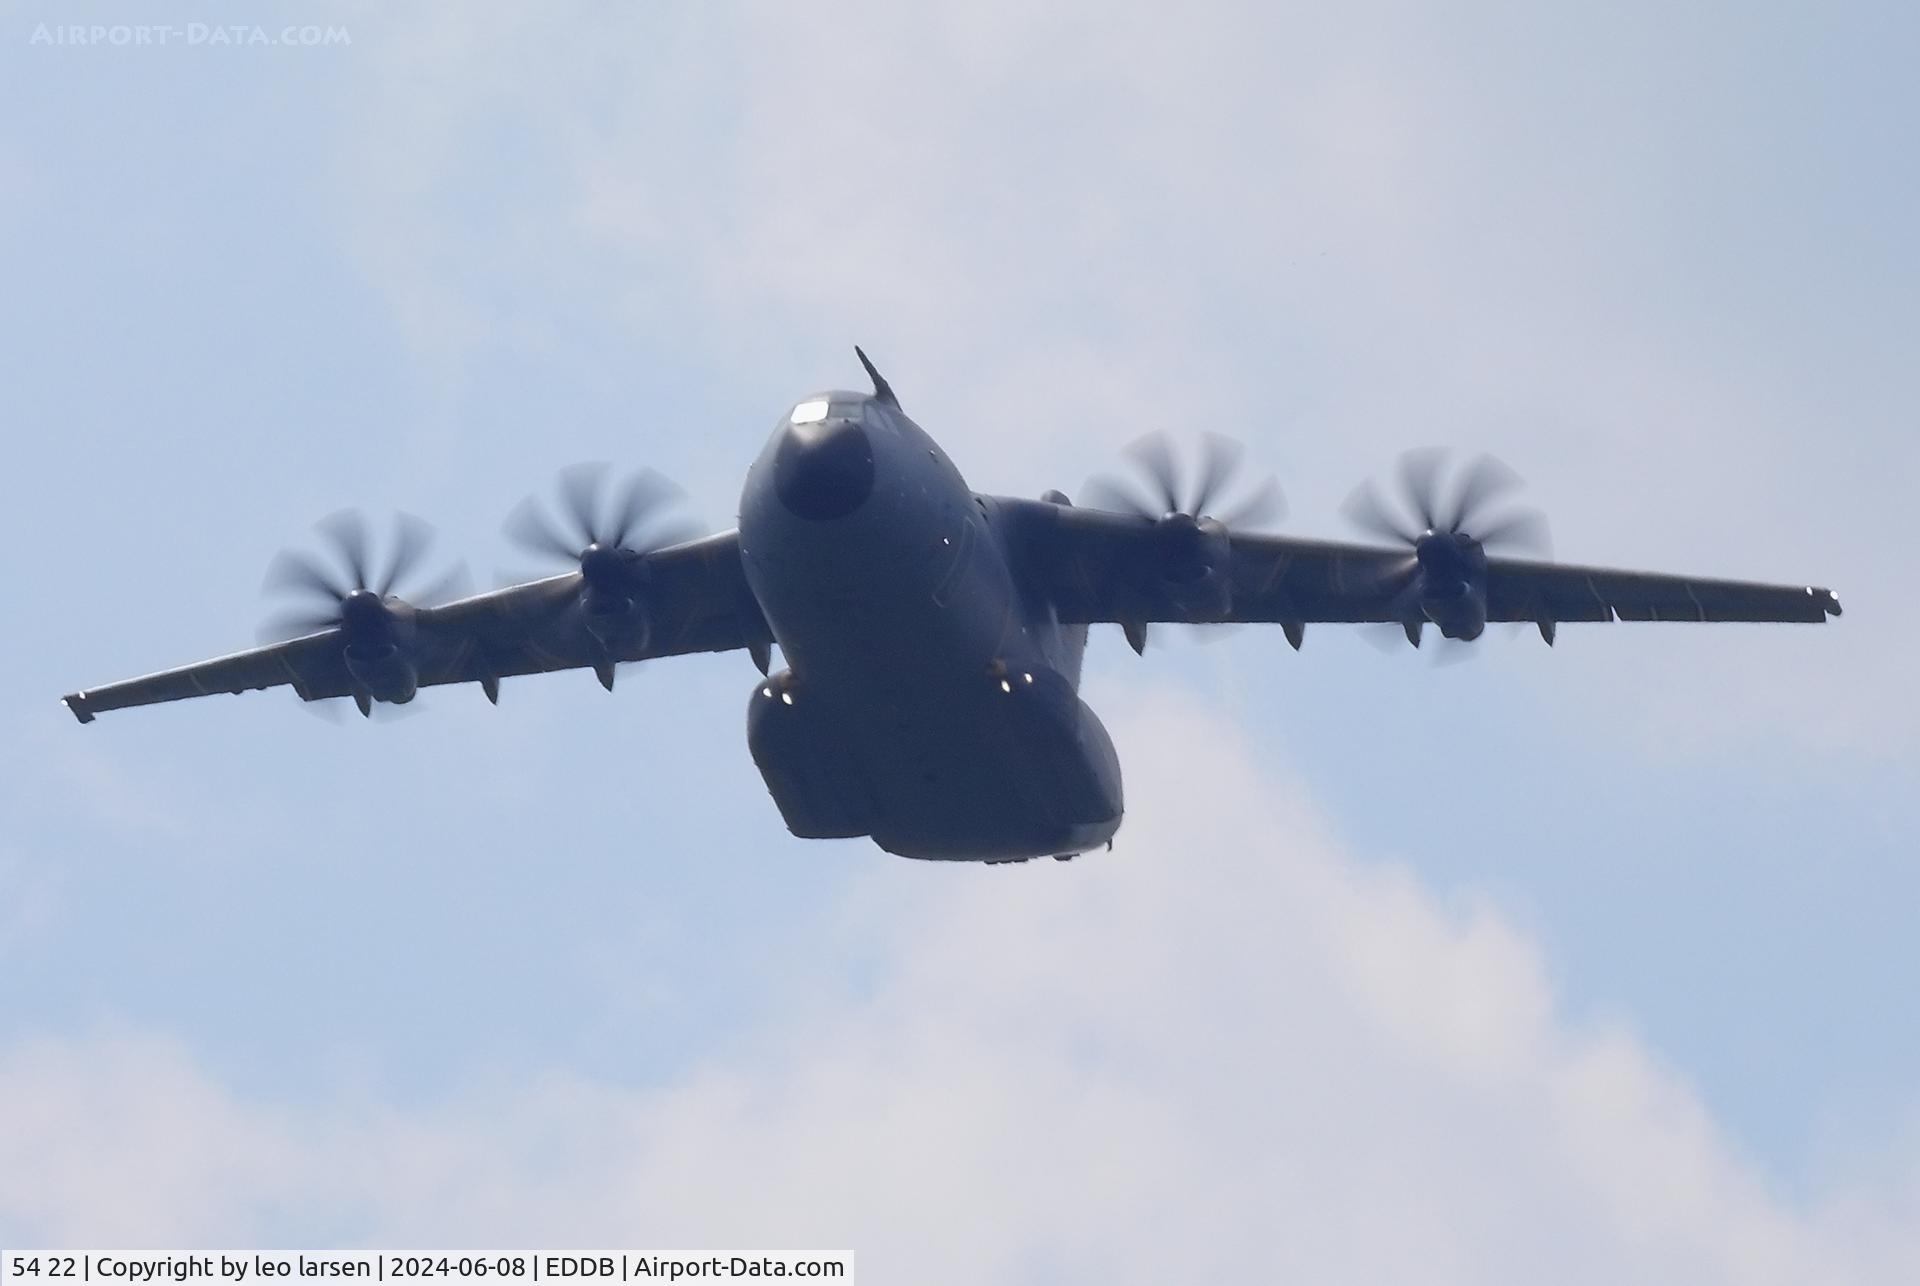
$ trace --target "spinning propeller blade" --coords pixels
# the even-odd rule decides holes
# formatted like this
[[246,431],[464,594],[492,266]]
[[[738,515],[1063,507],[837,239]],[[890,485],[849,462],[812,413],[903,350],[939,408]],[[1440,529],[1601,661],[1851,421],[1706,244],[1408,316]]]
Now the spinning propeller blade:
[[1096,506],[1156,520],[1175,513],[1197,518],[1212,517],[1231,528],[1264,528],[1284,517],[1285,500],[1276,479],[1269,475],[1244,490],[1241,500],[1216,513],[1213,506],[1233,491],[1246,453],[1241,443],[1214,432],[1203,433],[1192,487],[1183,486],[1183,473],[1167,433],[1156,430],[1130,444],[1125,453],[1137,464],[1144,479],[1130,482],[1107,476],[1096,477],[1088,484],[1087,495]]
[[[420,568],[433,541],[432,528],[419,518],[404,513],[397,515],[391,550],[377,583],[371,575],[373,540],[367,518],[359,511],[350,509],[335,513],[315,524],[330,558],[303,551],[283,550],[270,563],[263,586],[267,591],[291,594],[309,600],[304,604],[277,612],[261,627],[262,642],[279,641],[343,625],[347,600],[363,594],[385,606]],[[434,606],[460,596],[470,583],[463,565],[456,564],[417,590],[407,601],[415,606]]]

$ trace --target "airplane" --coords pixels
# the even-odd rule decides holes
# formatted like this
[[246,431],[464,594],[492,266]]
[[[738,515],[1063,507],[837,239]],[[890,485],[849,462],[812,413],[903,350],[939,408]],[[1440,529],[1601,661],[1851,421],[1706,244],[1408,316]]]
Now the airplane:
[[[508,520],[508,535],[571,566],[565,573],[459,598],[446,579],[409,601],[395,593],[426,547],[424,526],[403,520],[385,570],[374,575],[365,524],[343,518],[325,526],[345,563],[344,576],[309,557],[281,554],[268,581],[315,597],[320,609],[279,622],[279,642],[63,697],[83,725],[106,710],[287,685],[306,702],[350,697],[362,713],[410,702],[421,687],[475,682],[495,704],[505,677],[588,667],[611,692],[618,664],[693,653],[745,650],[762,674],[749,699],[747,746],[790,833],[801,838],[868,837],[884,851],[910,858],[1008,863],[1110,847],[1124,815],[1121,768],[1108,733],[1078,692],[1089,625],[1115,622],[1138,652],[1154,624],[1276,623],[1296,650],[1309,624],[1355,621],[1399,628],[1416,648],[1430,626],[1447,640],[1474,641],[1490,622],[1528,622],[1550,646],[1561,623],[1627,621],[1823,621],[1842,612],[1832,590],[1564,565],[1495,551],[1541,544],[1545,526],[1532,511],[1491,512],[1519,480],[1487,456],[1457,471],[1449,496],[1438,455],[1403,457],[1399,510],[1369,484],[1350,499],[1346,513],[1383,545],[1292,538],[1259,530],[1281,507],[1271,482],[1216,517],[1238,463],[1239,448],[1217,436],[1188,483],[1162,436],[1134,444],[1151,493],[1103,482],[1100,507],[1076,506],[1055,490],[1035,500],[975,493],[935,439],[908,417],[888,382],[856,346],[873,392],[825,391],[798,400],[745,475],[736,530],[699,538],[667,517],[675,490],[649,471],[620,486],[590,467],[562,474],[562,526],[529,500]],[[771,670],[775,643],[787,668]]]

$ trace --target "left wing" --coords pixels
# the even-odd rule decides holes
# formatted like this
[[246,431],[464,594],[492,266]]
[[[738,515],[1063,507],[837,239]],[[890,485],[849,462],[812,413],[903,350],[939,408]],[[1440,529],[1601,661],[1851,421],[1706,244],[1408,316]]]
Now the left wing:
[[[638,566],[647,629],[611,647],[587,627],[580,572],[533,581],[413,612],[405,652],[421,687],[478,681],[495,698],[502,677],[574,668],[595,668],[610,687],[613,664],[689,653],[749,649],[762,659],[772,637],[742,571],[737,533],[729,532],[640,556]],[[288,685],[304,700],[367,695],[345,663],[346,632],[337,627],[295,639],[70,694],[62,701],[82,724],[106,710]]]
[[[1191,588],[1167,576],[1169,534],[1162,521],[1041,501],[996,500],[1008,526],[1028,591],[1046,597],[1062,622],[1116,622],[1136,628],[1152,622],[1262,622],[1283,624],[1295,645],[1308,622],[1404,622],[1410,605],[1389,588],[1409,557],[1407,551],[1338,542],[1235,533],[1225,538],[1225,565],[1212,570],[1224,580],[1224,615],[1211,610]],[[1833,591],[1818,586],[1770,584],[1488,558],[1485,576],[1487,620],[1536,622],[1549,635],[1557,622],[1626,620],[1819,622],[1842,611]]]

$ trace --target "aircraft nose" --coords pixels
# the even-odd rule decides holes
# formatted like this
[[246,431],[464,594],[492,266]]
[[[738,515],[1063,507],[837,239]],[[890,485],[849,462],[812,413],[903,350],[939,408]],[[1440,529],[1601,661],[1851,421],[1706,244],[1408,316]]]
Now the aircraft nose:
[[874,464],[872,445],[862,425],[846,419],[829,419],[817,423],[790,425],[779,446],[774,461],[774,485],[781,502],[797,516],[817,522],[847,516],[864,503],[874,488]]

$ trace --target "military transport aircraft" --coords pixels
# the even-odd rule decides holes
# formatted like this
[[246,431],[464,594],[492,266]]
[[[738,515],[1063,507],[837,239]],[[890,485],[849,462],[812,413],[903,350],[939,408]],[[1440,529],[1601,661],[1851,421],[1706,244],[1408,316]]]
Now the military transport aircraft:
[[[425,552],[425,528],[403,519],[384,570],[374,573],[365,524],[344,516],[326,525],[346,574],[305,556],[282,554],[268,583],[313,595],[319,609],[278,622],[282,642],[65,696],[80,722],[122,707],[287,685],[306,701],[351,697],[361,711],[412,701],[419,687],[474,682],[496,703],[503,677],[589,667],[611,691],[617,664],[696,652],[746,650],[763,675],[749,698],[748,747],[787,826],[798,837],[866,837],[906,857],[1001,862],[1073,855],[1111,841],[1122,820],[1121,770],[1106,730],[1077,693],[1089,623],[1118,623],[1138,651],[1154,623],[1274,622],[1297,650],[1310,623],[1371,622],[1399,628],[1416,648],[1429,625],[1448,640],[1475,640],[1490,622],[1530,622],[1549,645],[1560,623],[1594,621],[1822,621],[1842,610],[1831,590],[1568,566],[1494,552],[1539,544],[1543,525],[1529,510],[1492,514],[1518,480],[1486,457],[1448,474],[1432,453],[1402,459],[1403,513],[1369,487],[1355,493],[1346,512],[1385,545],[1306,540],[1256,531],[1281,507],[1271,482],[1223,510],[1239,448],[1213,437],[1188,483],[1164,438],[1135,444],[1151,494],[1103,483],[1100,507],[1075,507],[1058,491],[1033,500],[975,494],[938,444],[905,414],[888,383],[857,348],[875,391],[811,394],[784,415],[744,480],[737,530],[698,539],[669,517],[675,490],[651,472],[616,485],[592,467],[562,475],[563,526],[529,501],[506,527],[520,544],[569,564],[566,573],[460,598],[447,579],[406,600],[394,592]],[[789,668],[770,674],[773,643]]]

